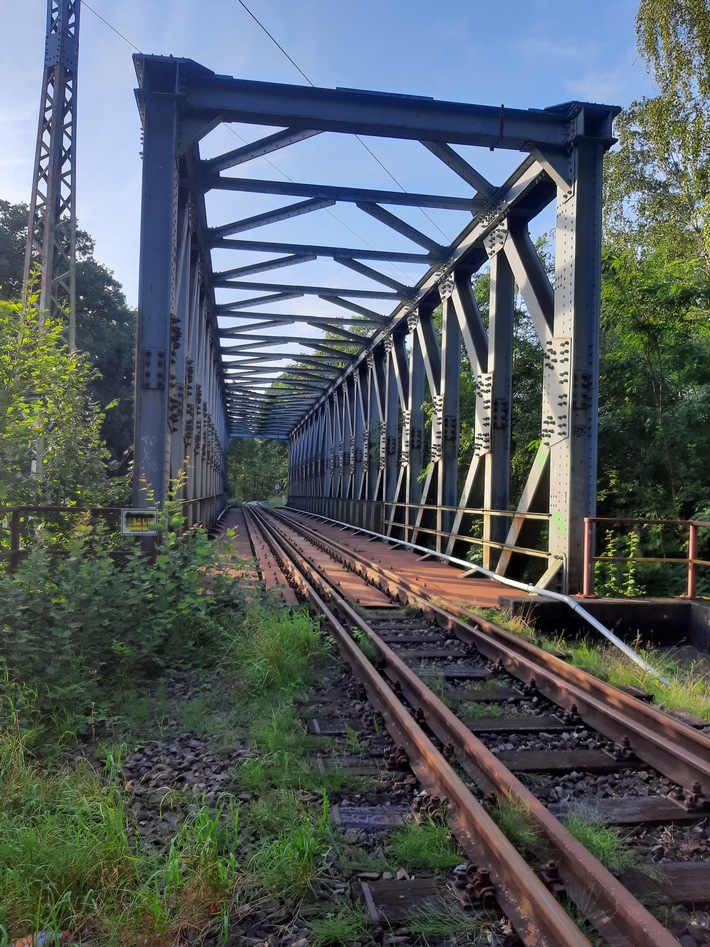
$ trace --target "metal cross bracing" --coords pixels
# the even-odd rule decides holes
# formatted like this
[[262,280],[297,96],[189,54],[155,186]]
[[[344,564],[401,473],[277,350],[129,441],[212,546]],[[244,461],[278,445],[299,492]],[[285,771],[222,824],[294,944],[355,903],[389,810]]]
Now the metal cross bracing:
[[69,322],[68,342],[72,349],[75,343],[76,245],[76,120],[80,0],[48,0],[44,66],[27,241],[23,281],[25,295],[35,267],[39,267],[39,311],[55,318],[68,314]]
[[[231,437],[266,437],[290,440],[289,503],[451,552],[479,529],[484,566],[519,575],[532,555],[539,557],[538,577],[571,590],[581,587],[583,519],[595,509],[602,156],[611,143],[615,107],[574,102],[542,110],[525,111],[355,90],[330,90],[219,77],[191,60],[136,55],[144,135],[144,170],[137,372],[136,501],[146,480],[161,500],[186,456],[192,471],[188,498],[215,498],[222,490],[224,452]],[[542,351],[543,395],[540,443],[521,497],[508,495],[512,403],[515,392],[512,347],[516,293],[522,298]],[[397,191],[366,179],[363,138],[380,139],[414,166],[425,157],[438,193]],[[475,445],[470,463],[459,469],[460,375],[464,355],[475,385]],[[491,183],[469,158],[470,147],[526,153],[523,162],[500,185]],[[550,204],[556,208],[554,280],[549,280],[530,235],[531,224]],[[478,306],[471,279],[487,267],[491,278],[487,313]],[[319,168],[323,183],[298,183],[271,161],[275,153],[298,177]],[[199,419],[210,435],[209,462],[195,436]],[[345,140],[358,150],[355,161],[340,146]],[[286,267],[298,274],[290,281],[275,274]],[[339,225],[352,232],[348,241],[336,238]],[[224,124],[242,140],[230,142]]]

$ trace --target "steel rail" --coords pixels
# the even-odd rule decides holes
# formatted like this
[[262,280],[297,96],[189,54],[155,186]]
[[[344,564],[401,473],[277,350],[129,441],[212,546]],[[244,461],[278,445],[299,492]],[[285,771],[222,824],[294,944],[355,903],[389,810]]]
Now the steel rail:
[[[386,675],[401,685],[403,695],[413,707],[422,709],[431,729],[444,745],[454,746],[458,762],[483,790],[520,805],[540,832],[542,849],[549,856],[551,851],[566,892],[610,945],[617,947],[677,947],[677,941],[628,891],[549,811],[494,755],[421,680],[409,666],[384,642],[355,609],[337,592],[319,567],[312,563],[310,570],[312,580],[324,585],[340,613],[367,635],[386,664]],[[293,544],[279,531],[280,538],[294,550]],[[360,650],[348,635],[349,646]],[[287,528],[299,533],[292,523],[286,523]],[[259,522],[264,524],[264,515],[259,513]]]
[[[407,540],[398,540],[383,534],[355,527],[357,531],[366,533],[387,542],[417,551],[466,570],[462,578],[467,574],[477,573],[503,585],[526,593],[561,602],[569,607],[581,618],[599,632],[633,661],[649,673],[658,678],[665,685],[669,685],[669,681],[661,676],[659,672],[592,615],[573,597],[536,585],[515,580],[459,558],[427,548]],[[471,544],[479,543],[489,548],[514,550],[526,555],[549,558],[548,554],[538,550],[498,543],[471,539]],[[306,515],[319,518],[343,527],[349,527],[351,524],[307,512]],[[440,531],[416,527],[406,527],[415,531],[440,536]],[[416,504],[392,503],[393,508],[412,507],[417,508]],[[510,514],[514,518],[521,515],[527,519],[536,517],[528,513],[520,514],[515,512]],[[438,506],[439,511],[456,510],[459,508]],[[550,519],[550,514],[536,514],[539,518]],[[390,518],[386,525],[397,525]],[[607,557],[594,557],[610,561],[615,561]],[[636,562],[653,561],[634,558]],[[630,561],[628,556],[627,558],[619,561]]]
[[[341,556],[355,560],[370,579],[386,582],[388,592],[411,598],[465,642],[475,644],[484,655],[492,660],[502,659],[512,675],[535,685],[541,694],[569,711],[578,713],[584,722],[621,746],[628,739],[632,752],[666,776],[684,787],[689,796],[705,793],[710,796],[710,736],[699,732],[674,718],[552,655],[457,605],[448,602],[445,609],[434,602],[428,590],[330,539],[326,544]],[[326,545],[322,535],[280,512],[272,511],[271,515],[277,515],[322,546]]]
[[[324,580],[288,539],[266,523],[261,512],[246,508],[248,518],[256,520],[264,538],[283,568],[318,612],[326,617],[341,651],[365,687],[372,702],[383,714],[388,729],[395,740],[406,748],[412,767],[427,791],[444,796],[450,803],[449,817],[457,831],[456,836],[464,852],[474,864],[485,858],[496,886],[495,891],[498,903],[525,944],[531,947],[590,947],[589,941],[506,837],[399,700],[384,679],[369,661],[313,585],[323,585]],[[329,584],[327,594],[336,599],[339,607],[347,605]]]

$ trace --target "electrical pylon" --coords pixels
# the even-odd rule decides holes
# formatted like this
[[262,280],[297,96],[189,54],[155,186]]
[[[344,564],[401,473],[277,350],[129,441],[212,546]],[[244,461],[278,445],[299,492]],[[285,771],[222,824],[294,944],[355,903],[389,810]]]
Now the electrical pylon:
[[76,216],[76,118],[80,0],[48,0],[44,69],[37,138],[24,275],[25,290],[34,267],[40,267],[40,311],[54,317],[69,316],[69,348],[75,348]]

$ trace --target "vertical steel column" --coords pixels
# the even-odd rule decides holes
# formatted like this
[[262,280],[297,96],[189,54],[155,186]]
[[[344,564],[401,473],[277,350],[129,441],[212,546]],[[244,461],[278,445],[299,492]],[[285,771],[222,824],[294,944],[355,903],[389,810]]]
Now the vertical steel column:
[[[196,367],[199,363],[200,341],[202,337],[200,330],[202,322],[202,298],[203,290],[198,277],[197,261],[193,259],[191,266],[192,280],[190,290],[190,319],[185,339],[186,356],[185,365],[185,417],[183,433],[183,452],[185,457],[189,459],[191,474],[188,481],[186,499],[194,500],[200,497],[199,488],[195,474],[195,460],[194,455],[197,430],[196,389]],[[192,511],[194,503],[189,507]]]
[[366,422],[366,440],[367,464],[364,496],[370,501],[378,500],[383,477],[383,469],[380,465],[381,422],[384,416],[384,404],[386,360],[384,347],[380,344],[368,358],[368,408]]
[[[193,300],[191,290],[192,265],[191,254],[191,231],[188,200],[180,201],[177,229],[178,236],[175,309],[171,314],[171,350],[169,362],[168,389],[168,420],[170,431],[171,451],[170,470],[172,475],[186,465],[186,454],[184,448],[184,401],[186,366],[186,346],[187,330],[192,321],[190,310]],[[187,526],[193,525],[192,515],[194,511],[189,507]],[[189,499],[188,489],[183,489],[181,496],[185,499]]]
[[353,474],[352,497],[356,500],[363,500],[363,482],[366,462],[365,458],[368,447],[365,436],[365,414],[368,399],[367,390],[369,379],[367,372],[367,364],[363,370],[362,366],[355,370],[352,387],[353,400],[352,407],[352,420],[353,436],[351,466]]
[[354,386],[352,376],[342,384],[342,421],[343,457],[343,476],[340,493],[342,500],[352,497],[352,487],[354,467],[353,432],[353,424],[352,417],[354,398]]
[[441,377],[436,408],[439,415],[437,422],[440,428],[440,456],[437,461],[438,469],[436,502],[437,506],[437,524],[436,549],[441,552],[445,545],[444,535],[450,533],[454,518],[454,510],[442,511],[442,507],[455,507],[457,498],[458,453],[460,424],[459,409],[460,374],[461,370],[461,334],[452,298],[454,279],[450,276],[440,282],[439,289],[443,307],[442,316]]
[[344,449],[342,423],[344,393],[341,386],[333,392],[333,445],[334,471],[332,485],[332,497],[338,499],[341,495],[341,490],[344,477]]
[[333,485],[333,421],[332,398],[328,397],[325,401],[323,408],[323,481],[321,489],[321,497],[330,497]]
[[481,378],[488,368],[488,335],[473,293],[469,271],[454,274],[454,285],[452,299],[458,320],[461,336],[468,358],[475,394],[473,417],[474,431],[474,445],[473,454],[462,487],[446,548],[446,554],[455,555],[457,539],[467,515],[463,512],[472,505],[477,508],[483,507],[483,473],[486,455],[490,449],[490,438],[488,434],[490,425]]
[[136,386],[135,467],[132,502],[140,509],[149,506],[146,490],[150,490],[158,504],[164,504],[169,486],[168,379],[171,338],[171,315],[174,305],[175,260],[177,247],[178,181],[176,153],[178,120],[177,97],[179,86],[177,65],[162,63],[160,68],[145,68],[140,96],[145,107],[143,129],[143,189],[140,240],[140,270],[138,302]]
[[420,313],[416,311],[408,315],[407,326],[409,331],[408,398],[402,426],[401,471],[400,477],[404,474],[404,501],[406,505],[404,518],[405,528],[405,539],[409,539],[411,535],[410,530],[414,525],[417,518],[417,507],[420,502],[422,493],[421,475],[423,470],[423,406],[425,391],[425,374],[424,357],[418,329],[420,321]]
[[[404,392],[400,392],[401,380],[407,377],[404,373],[400,374],[397,368],[397,360],[396,337],[389,335],[385,342],[386,357],[385,408],[384,426],[380,430],[380,463],[384,478],[382,498],[389,505],[386,511],[386,519],[391,520],[393,516],[392,504],[396,497],[398,461],[399,423],[401,404],[406,403]],[[403,341],[400,347],[400,358],[404,361]],[[403,340],[404,335],[398,337]]]
[[596,493],[598,410],[598,373],[600,318],[602,162],[604,148],[602,144],[582,138],[576,141],[572,155],[573,185],[569,189],[558,185],[556,241],[554,335],[545,352],[547,367],[552,369],[553,382],[549,387],[551,412],[556,422],[548,426],[556,428],[550,444],[550,553],[566,561],[566,592],[582,591],[584,567],[584,518],[596,515]]
[[[511,439],[512,362],[514,300],[514,280],[511,268],[504,254],[494,251],[490,263],[489,348],[487,370],[490,377],[490,425],[489,448],[485,455],[484,492],[483,505],[485,510],[507,510],[509,501],[509,482]],[[486,512],[483,521],[483,541],[504,542],[508,526],[506,520]],[[494,569],[500,555],[499,551],[483,545],[483,566],[488,569]]]
[[433,318],[434,308],[430,306],[426,308],[420,306],[417,336],[421,344],[421,354],[432,403],[430,445],[430,461],[426,470],[414,521],[414,528],[412,532],[412,542],[419,542],[419,528],[429,529],[436,526],[439,512],[435,509],[438,492],[438,481],[441,470],[441,447],[443,436],[443,399],[441,395],[442,366],[441,353]]
[[321,498],[321,502],[325,494],[325,480],[328,461],[327,436],[327,425],[328,421],[327,410],[327,402],[320,405],[317,415],[318,417],[318,432],[316,446],[316,454],[317,458],[315,475],[316,481],[314,490],[315,496]]

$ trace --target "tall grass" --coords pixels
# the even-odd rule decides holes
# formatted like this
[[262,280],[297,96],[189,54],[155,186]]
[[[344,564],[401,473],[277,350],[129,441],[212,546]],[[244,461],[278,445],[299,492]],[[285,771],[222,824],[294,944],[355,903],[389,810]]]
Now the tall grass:
[[87,928],[109,947],[130,947],[164,935],[171,943],[179,930],[195,934],[220,921],[221,905],[228,904],[240,884],[242,872],[236,856],[239,811],[227,800],[213,812],[201,805],[185,821],[164,852],[152,852],[131,835],[129,818],[116,773],[103,780],[87,761],[77,760],[72,766],[46,768],[30,758],[18,733],[5,729],[0,730],[0,947],[5,947],[12,939],[40,930],[60,931],[69,927],[75,935]]
[[317,625],[312,620],[305,609],[293,611],[278,611],[268,606],[258,607],[252,606],[241,624],[225,632],[227,660],[239,668],[244,685],[253,693],[269,692],[273,695],[292,689],[312,679],[315,675],[314,661],[325,653],[325,644]]

